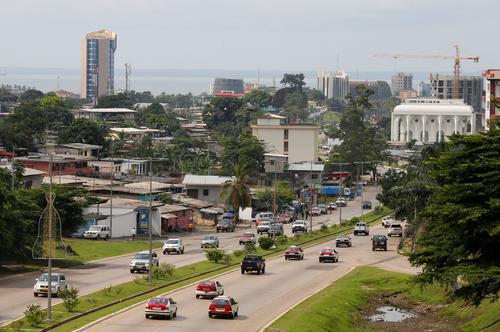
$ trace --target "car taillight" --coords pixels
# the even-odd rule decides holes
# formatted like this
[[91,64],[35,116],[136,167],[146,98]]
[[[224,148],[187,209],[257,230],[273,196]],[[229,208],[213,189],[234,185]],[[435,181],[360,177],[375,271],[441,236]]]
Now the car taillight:
[[146,309],[152,309],[152,306],[149,304],[147,304],[146,307]]
[[209,307],[209,310],[214,310],[215,309],[215,305],[213,304],[212,303]]
[[214,286],[212,286],[208,288],[212,291],[216,291],[216,287]]

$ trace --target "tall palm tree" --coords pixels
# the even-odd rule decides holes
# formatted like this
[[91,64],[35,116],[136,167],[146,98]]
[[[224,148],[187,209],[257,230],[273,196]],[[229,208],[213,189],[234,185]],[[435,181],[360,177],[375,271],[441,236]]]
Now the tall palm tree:
[[250,172],[246,164],[238,163],[232,167],[233,179],[226,182],[223,187],[223,190],[220,196],[221,198],[225,199],[225,209],[227,210],[230,205],[233,209],[237,217],[238,222],[238,213],[240,208],[244,209],[251,206],[252,201],[249,187],[248,183],[248,179]]

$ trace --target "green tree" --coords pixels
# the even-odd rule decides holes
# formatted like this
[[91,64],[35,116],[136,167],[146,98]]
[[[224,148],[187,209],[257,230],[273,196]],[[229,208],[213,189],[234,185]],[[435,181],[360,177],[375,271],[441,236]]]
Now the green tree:
[[233,179],[225,183],[223,187],[223,191],[221,193],[221,198],[225,200],[225,209],[229,210],[231,207],[238,217],[239,208],[243,209],[251,206],[252,200],[250,193],[250,190],[248,182],[249,172],[245,165],[241,163],[237,163],[233,168]]
[[61,132],[59,139],[61,143],[83,143],[104,146],[106,146],[106,139],[109,129],[107,125],[101,122],[98,122],[86,119],[81,118],[76,120]]
[[243,97],[243,102],[247,104],[249,104],[256,107],[260,109],[266,108],[266,107],[270,106],[272,99],[272,95],[265,91],[261,90],[254,90],[247,94]]
[[263,144],[254,136],[247,134],[242,134],[244,135],[226,137],[223,141],[222,168],[224,174],[231,175],[236,164],[244,164],[246,168],[251,174],[259,172],[263,168],[265,150]]
[[137,124],[141,126],[145,126],[150,128],[157,129],[164,131],[169,135],[172,135],[180,129],[180,124],[176,116],[173,112],[169,112],[165,111],[161,105],[157,103],[154,103],[142,110],[139,110],[137,116]]
[[123,93],[119,93],[115,95],[109,95],[103,96],[98,98],[97,108],[130,108],[132,107],[134,103],[129,94]]
[[429,176],[433,183],[431,189],[433,193],[423,214],[426,231],[419,236],[417,250],[410,255],[411,264],[424,268],[415,280],[423,284],[438,282],[450,286],[455,295],[477,304],[486,298],[497,298],[500,290],[500,257],[497,252],[500,247],[500,162],[500,127],[496,124],[487,132],[471,135],[451,137],[448,150],[429,160],[430,171]]
[[295,92],[297,93],[290,94],[285,97],[285,102],[283,106],[283,113],[288,116],[290,122],[294,122],[305,121],[309,113],[308,109],[307,98],[306,94],[299,92]]
[[[296,197],[295,193],[293,189],[288,181],[278,181],[276,186],[277,196],[277,205],[282,204],[288,204],[292,202]],[[268,202],[272,202],[274,195],[274,189],[266,189],[265,191],[261,191],[257,192],[257,198],[262,201]]]
[[34,100],[42,98],[44,95],[45,94],[41,91],[34,89],[29,89],[22,93],[19,99],[22,101]]
[[319,90],[315,89],[310,89],[312,90],[307,91],[306,96],[307,94],[307,100],[316,102],[320,104],[324,102],[325,98],[324,94]]
[[203,120],[209,128],[220,131],[224,135],[237,135],[238,131],[234,126],[236,123],[236,112],[242,107],[243,103],[241,99],[237,98],[219,97],[215,97],[210,104],[206,105],[203,114]]
[[288,85],[292,88],[297,92],[301,94],[302,94],[302,88],[305,84],[305,75],[302,73],[297,74],[293,74],[285,73],[280,83],[284,85]]

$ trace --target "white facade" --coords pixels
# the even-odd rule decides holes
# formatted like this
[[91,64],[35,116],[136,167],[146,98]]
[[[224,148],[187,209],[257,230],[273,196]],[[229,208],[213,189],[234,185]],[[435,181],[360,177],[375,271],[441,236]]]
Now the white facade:
[[347,73],[343,71],[338,71],[336,72],[322,72],[318,73],[317,82],[317,89],[322,92],[326,99],[345,100],[345,99],[349,92],[349,82]]
[[446,141],[448,137],[454,133],[461,134],[474,133],[476,128],[475,117],[473,109],[470,105],[464,104],[463,100],[449,100],[414,98],[416,99],[409,99],[404,103],[395,107],[391,116],[391,142],[409,142],[415,139],[417,143],[428,144],[437,142]]
[[264,142],[266,153],[288,155],[288,163],[307,162],[316,162],[318,158],[319,132],[319,126],[305,124],[287,125],[280,123],[284,118],[280,116],[267,114],[265,118],[258,119],[256,125],[251,125],[252,131],[252,135]]
[[184,178],[182,183],[185,187],[187,196],[197,199],[209,202],[220,203],[224,203],[226,199],[223,197],[221,195],[225,183],[233,179],[230,177],[216,176],[206,175],[195,175],[187,174]]

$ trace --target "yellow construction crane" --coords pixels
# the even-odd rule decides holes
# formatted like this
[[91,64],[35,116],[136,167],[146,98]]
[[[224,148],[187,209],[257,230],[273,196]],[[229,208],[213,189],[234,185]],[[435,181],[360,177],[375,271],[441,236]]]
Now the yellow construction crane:
[[374,57],[388,57],[396,59],[405,58],[433,59],[439,59],[454,60],[454,67],[453,71],[454,75],[452,85],[452,99],[459,99],[459,86],[460,68],[461,60],[470,60],[476,63],[480,62],[479,61],[479,56],[460,56],[460,52],[459,45],[454,45],[456,53],[454,56],[434,55],[408,54],[375,54]]

